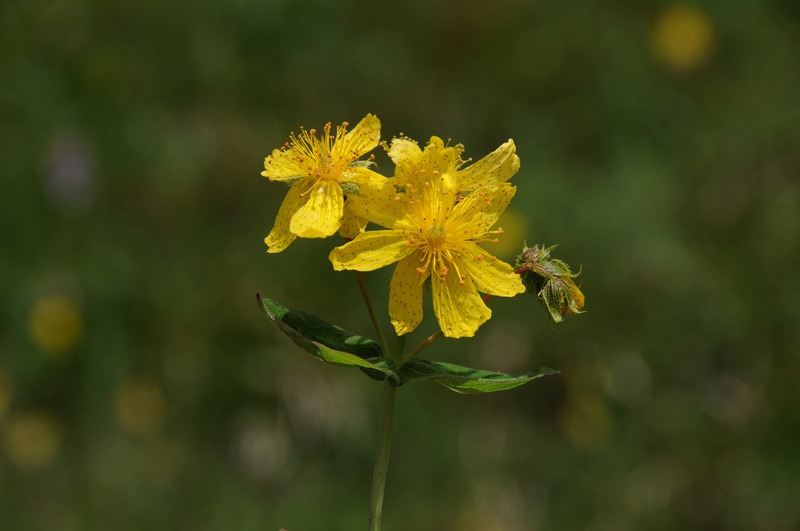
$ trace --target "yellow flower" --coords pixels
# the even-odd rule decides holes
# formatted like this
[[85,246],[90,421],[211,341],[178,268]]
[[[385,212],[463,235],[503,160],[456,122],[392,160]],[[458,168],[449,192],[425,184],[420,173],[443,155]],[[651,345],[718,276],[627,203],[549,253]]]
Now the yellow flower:
[[287,182],[291,186],[278,212],[273,229],[265,239],[269,253],[276,253],[285,249],[296,237],[309,238],[329,237],[341,229],[345,237],[353,237],[362,230],[366,223],[356,218],[347,208],[346,195],[358,196],[362,189],[372,186],[381,186],[383,177],[367,169],[369,161],[358,161],[359,158],[376,147],[380,136],[380,121],[370,113],[348,133],[346,121],[332,135],[330,122],[324,126],[321,139],[316,136],[316,130],[302,130],[299,136],[291,135],[289,143],[265,158],[263,175],[273,181]]
[[441,173],[445,167],[455,178],[458,184],[457,201],[480,187],[488,188],[508,181],[519,170],[520,164],[514,142],[510,139],[484,158],[464,168],[465,161],[460,156],[464,149],[462,145],[450,146],[445,147],[441,139],[434,136],[424,152],[415,141],[407,137],[394,138],[388,149],[388,154],[396,165],[394,177],[372,180],[372,186],[362,188],[361,193],[350,202],[350,209],[355,217],[389,228],[402,214],[402,206],[396,199],[400,190],[402,198],[407,183],[424,185],[426,171]]
[[[432,137],[428,147],[429,151],[425,156],[416,142],[406,137],[394,138],[387,153],[396,165],[395,176],[401,185],[414,179],[416,174],[422,170],[421,163],[434,160],[436,164],[446,165],[457,177],[459,189],[462,193],[474,190],[478,186],[486,187],[508,181],[519,169],[520,163],[515,151],[515,143],[510,139],[484,158],[462,169],[459,167],[465,163],[460,157],[464,147],[460,144],[453,147],[445,147],[441,139]],[[449,167],[454,164],[455,169]]]
[[[489,231],[508,205],[517,188],[506,182],[519,167],[512,140],[468,169],[459,171],[461,146],[445,147],[441,139],[433,136],[424,151],[408,139],[395,139],[389,151],[397,166],[396,175],[370,197],[365,197],[360,211],[368,220],[382,225],[388,230],[369,231],[331,252],[330,258],[336,270],[350,269],[369,271],[398,262],[390,284],[389,314],[397,334],[402,335],[413,331],[423,319],[423,285],[430,277],[434,311],[444,335],[451,337],[471,337],[482,323],[490,318],[492,312],[482,301],[478,291],[497,296],[512,296],[526,291],[520,279],[509,265],[496,258],[478,244],[502,234],[502,229]],[[393,200],[384,202],[390,194]]]

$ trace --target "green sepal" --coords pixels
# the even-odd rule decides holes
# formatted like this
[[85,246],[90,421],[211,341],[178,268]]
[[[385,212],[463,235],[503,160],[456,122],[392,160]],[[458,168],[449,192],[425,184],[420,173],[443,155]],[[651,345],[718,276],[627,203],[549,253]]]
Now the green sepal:
[[584,295],[575,283],[573,279],[581,273],[573,273],[565,262],[550,257],[551,251],[558,246],[547,247],[535,245],[531,247],[524,247],[522,254],[518,256],[516,264],[517,268],[524,266],[525,270],[521,275],[521,279],[529,292],[535,293],[546,308],[554,322],[562,322],[565,316],[583,313]]
[[425,359],[415,358],[402,365],[399,370],[400,384],[402,385],[411,381],[419,381],[432,380],[456,392],[467,394],[487,393],[512,389],[538,378],[560,373],[554,369],[542,368],[520,375],[515,375],[471,368],[443,362],[437,362]]
[[296,344],[317,358],[333,365],[347,367],[359,367],[370,377],[381,381],[389,377],[392,383],[399,383],[399,378],[391,360],[382,357],[381,346],[373,340],[356,335],[310,314],[286,307],[275,301],[261,297],[260,293],[255,294],[260,307],[269,320]]

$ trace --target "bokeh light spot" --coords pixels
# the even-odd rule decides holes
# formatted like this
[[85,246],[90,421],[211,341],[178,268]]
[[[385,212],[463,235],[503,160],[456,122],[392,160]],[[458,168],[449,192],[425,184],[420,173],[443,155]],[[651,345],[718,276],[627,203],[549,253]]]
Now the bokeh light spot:
[[67,132],[59,135],[54,139],[46,159],[44,169],[46,190],[53,204],[61,209],[66,213],[77,213],[85,210],[89,207],[95,196],[95,163],[91,148],[83,136],[74,132]]
[[509,260],[516,257],[522,250],[527,228],[526,219],[524,215],[512,207],[508,207],[495,225],[493,229],[502,228],[504,233],[498,240],[497,244],[492,244],[485,246],[489,251],[496,256],[505,260]]
[[51,462],[60,448],[62,439],[62,430],[58,421],[48,412],[32,410],[23,412],[11,419],[7,429],[5,440],[5,449],[10,460],[22,468],[29,469],[41,468]]
[[0,366],[0,420],[4,416],[7,410],[13,394],[13,386],[11,380],[4,367]]
[[585,391],[571,393],[570,398],[565,407],[560,411],[559,422],[564,434],[577,446],[586,448],[595,446],[604,440],[609,430],[611,422],[610,414],[605,400],[597,393]]
[[167,401],[161,389],[153,382],[145,380],[129,380],[121,383],[115,391],[114,404],[117,421],[122,428],[132,434],[139,436],[146,436],[157,432],[163,424],[167,411]]
[[62,355],[68,352],[77,345],[84,335],[84,319],[82,310],[78,304],[73,298],[62,295],[45,295],[36,301],[30,311],[28,321],[28,329],[30,337],[34,344],[46,353],[54,355]]
[[687,72],[696,70],[707,64],[713,54],[715,46],[715,38],[712,20],[706,12],[697,6],[681,3],[674,3],[666,6],[658,14],[650,34],[650,43],[652,52],[656,58],[668,68],[677,72]]

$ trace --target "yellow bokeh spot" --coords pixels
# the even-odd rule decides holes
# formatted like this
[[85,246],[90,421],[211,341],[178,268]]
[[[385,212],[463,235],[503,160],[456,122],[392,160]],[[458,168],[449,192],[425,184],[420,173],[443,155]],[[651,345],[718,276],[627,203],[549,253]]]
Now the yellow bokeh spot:
[[159,430],[163,424],[167,410],[167,404],[165,396],[159,386],[152,382],[144,380],[132,380],[123,382],[116,390],[114,403],[116,418],[122,428],[135,435],[144,436],[151,434]]
[[84,321],[83,314],[78,304],[73,298],[61,295],[48,295],[38,299],[30,310],[28,321],[28,328],[30,337],[34,344],[47,353],[57,355],[64,354],[74,347],[82,339],[84,332]]
[[42,411],[27,411],[21,413],[10,421],[6,432],[5,443],[5,448],[10,461],[25,469],[39,468],[51,462],[60,448],[62,439],[62,430],[58,421],[49,413]]
[[12,383],[4,368],[0,365],[0,418],[2,418],[6,412],[10,403],[13,391]]
[[607,434],[611,423],[611,417],[605,400],[595,392],[571,392],[570,398],[566,405],[559,413],[559,423],[564,433],[577,447],[592,447],[601,442]]
[[522,250],[527,226],[526,219],[520,212],[512,207],[508,207],[494,226],[494,231],[501,227],[503,230],[503,235],[499,237],[497,243],[487,244],[484,247],[494,255],[504,260],[510,260],[516,257]]
[[651,50],[657,59],[671,69],[678,72],[687,72],[695,70],[707,64],[713,53],[715,46],[715,40],[713,23],[707,13],[699,7],[688,4],[674,3],[668,5],[658,14],[650,34],[650,40]]

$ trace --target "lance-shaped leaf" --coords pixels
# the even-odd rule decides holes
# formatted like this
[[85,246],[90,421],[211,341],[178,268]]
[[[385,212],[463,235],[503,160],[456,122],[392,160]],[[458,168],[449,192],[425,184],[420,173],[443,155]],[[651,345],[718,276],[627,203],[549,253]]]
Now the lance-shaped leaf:
[[270,321],[296,344],[322,361],[338,366],[359,367],[370,377],[380,380],[390,377],[392,381],[398,382],[399,378],[391,361],[382,357],[382,350],[377,342],[354,334],[312,315],[286,307],[272,300],[261,297],[260,293],[255,294],[260,307]]
[[470,368],[443,362],[437,362],[425,359],[415,358],[402,365],[399,370],[400,380],[401,385],[411,381],[426,380],[432,380],[454,391],[467,394],[487,393],[512,389],[538,378],[559,373],[555,369],[542,368],[520,375],[516,375]]

